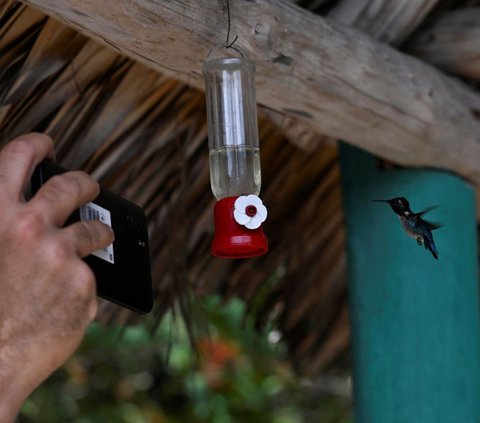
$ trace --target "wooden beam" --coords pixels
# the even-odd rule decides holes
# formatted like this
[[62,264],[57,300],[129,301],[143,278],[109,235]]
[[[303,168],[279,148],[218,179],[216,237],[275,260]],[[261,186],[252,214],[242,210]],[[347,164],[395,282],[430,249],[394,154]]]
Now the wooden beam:
[[[387,0],[378,0],[374,2],[370,0],[338,0],[328,12],[327,16],[341,23],[358,29],[379,41],[392,45],[399,45],[420,25],[425,17],[440,0],[398,0],[394,2]],[[321,136],[302,122],[279,113],[268,111],[267,116],[278,125],[289,141],[305,151],[312,151],[327,138]],[[305,8],[312,11],[323,4],[325,0],[320,0],[320,5],[316,2],[302,3]]]
[[388,0],[339,0],[330,11],[328,16],[337,21],[356,28],[382,42],[394,45],[400,45],[421,24],[425,17],[440,0],[398,0],[394,1]]
[[287,116],[285,114],[274,111],[270,109],[261,109],[262,114],[277,126],[280,131],[292,144],[304,151],[310,153],[315,151],[321,146],[325,144],[332,145],[336,145],[336,140],[323,135],[314,130],[304,122],[298,119]]
[[[387,159],[404,165],[446,168],[480,184],[480,97],[460,82],[447,77],[428,65],[377,42],[359,32],[314,15],[285,0],[231,1],[232,23],[231,34],[240,36],[237,43],[257,64],[257,97],[259,102],[272,109],[304,121],[313,129],[330,137],[342,139]],[[25,0],[26,4],[32,5],[125,54],[162,72],[198,87],[203,85],[201,67],[208,53],[214,45],[225,42],[226,30],[225,2],[217,0],[181,0],[173,2],[153,2],[146,0],[110,0],[107,4],[92,0]]]
[[473,79],[480,80],[480,8],[466,8],[445,13],[436,19],[409,42],[407,48],[410,53],[419,57],[450,73]]
[[[420,25],[425,17],[440,0],[398,0],[394,2],[387,0],[378,0],[374,2],[370,0],[338,0],[328,12],[327,16],[341,23],[358,29],[379,41],[392,45],[399,45]],[[304,123],[296,119],[269,110],[266,114],[282,131],[289,141],[305,151],[312,151],[329,138],[320,136]],[[312,11],[323,4],[325,0],[320,0],[320,5],[316,2],[303,3],[304,7]]]

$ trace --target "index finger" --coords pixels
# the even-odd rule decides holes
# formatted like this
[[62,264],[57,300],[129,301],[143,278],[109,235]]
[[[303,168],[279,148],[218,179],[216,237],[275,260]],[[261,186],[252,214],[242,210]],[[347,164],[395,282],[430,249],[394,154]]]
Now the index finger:
[[53,153],[53,141],[49,136],[38,133],[29,133],[21,136],[8,143],[0,152],[0,195],[5,195],[13,196],[19,199],[22,197],[25,188],[31,177],[36,166],[46,157]]

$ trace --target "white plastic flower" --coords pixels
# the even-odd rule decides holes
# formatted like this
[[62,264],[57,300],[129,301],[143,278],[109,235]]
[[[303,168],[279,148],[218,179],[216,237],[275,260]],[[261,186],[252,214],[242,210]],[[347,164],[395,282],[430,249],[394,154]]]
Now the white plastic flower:
[[235,221],[249,229],[256,229],[260,227],[262,223],[266,220],[268,212],[261,199],[255,195],[250,195],[246,196],[241,196],[237,198],[234,204],[234,215]]

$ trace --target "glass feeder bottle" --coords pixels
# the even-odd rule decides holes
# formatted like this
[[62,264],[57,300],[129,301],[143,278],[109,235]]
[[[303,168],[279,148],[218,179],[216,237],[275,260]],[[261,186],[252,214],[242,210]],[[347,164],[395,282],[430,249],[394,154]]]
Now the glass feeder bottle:
[[204,71],[206,88],[210,159],[210,176],[212,192],[218,200],[226,197],[260,193],[261,183],[260,157],[254,80],[255,66],[253,61],[243,58],[222,58],[205,62]]
[[[259,216],[255,217],[259,208],[265,209],[263,220],[266,216],[266,210],[258,196],[261,186],[261,173],[257,115],[255,93],[255,63],[245,57],[223,57],[206,61],[203,68],[206,96],[209,146],[210,179],[212,192],[218,201],[215,207],[215,238],[212,244],[212,253],[217,256],[235,258],[256,256],[264,253],[269,249],[261,226],[252,228],[257,225],[246,223],[248,218],[242,219],[241,213],[245,212],[247,216],[257,220],[260,226]],[[239,197],[245,197],[241,200],[236,201]],[[249,208],[243,210],[244,204]]]

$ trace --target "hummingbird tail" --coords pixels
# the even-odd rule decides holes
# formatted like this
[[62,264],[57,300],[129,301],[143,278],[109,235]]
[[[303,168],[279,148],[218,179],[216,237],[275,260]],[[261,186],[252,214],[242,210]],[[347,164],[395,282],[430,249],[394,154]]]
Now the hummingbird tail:
[[431,237],[425,237],[424,242],[425,248],[430,251],[435,259],[438,259],[438,255],[439,255],[438,251],[434,243],[433,238],[429,239]]

